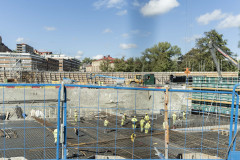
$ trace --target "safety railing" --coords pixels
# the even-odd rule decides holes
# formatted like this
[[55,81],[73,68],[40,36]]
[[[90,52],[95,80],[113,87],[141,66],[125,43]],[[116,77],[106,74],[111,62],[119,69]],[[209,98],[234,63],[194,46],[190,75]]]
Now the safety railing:
[[12,158],[16,157],[24,159],[54,159],[58,156],[56,155],[57,147],[57,143],[54,139],[54,130],[57,129],[57,124],[58,114],[60,103],[60,92],[59,94],[60,85],[58,84],[0,84],[0,145],[0,158]]
[[[0,158],[21,157],[28,159],[87,159],[91,158],[102,159],[168,159],[219,159],[232,158],[229,156],[230,150],[235,151],[239,150],[238,144],[239,140],[237,135],[239,98],[237,92],[233,91],[218,91],[192,90],[168,88],[142,88],[99,86],[64,84],[66,85],[34,84],[0,84],[0,94],[2,120],[0,120],[1,137]],[[20,115],[15,118],[12,114]]]

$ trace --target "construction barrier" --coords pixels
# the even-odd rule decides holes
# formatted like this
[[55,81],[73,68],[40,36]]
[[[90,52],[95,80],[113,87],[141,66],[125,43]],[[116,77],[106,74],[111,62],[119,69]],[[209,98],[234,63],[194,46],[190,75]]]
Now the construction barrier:
[[[22,157],[26,159],[142,159],[230,159],[237,155],[239,150],[238,123],[238,118],[239,96],[236,91],[237,85],[230,91],[193,90],[189,88],[185,89],[163,88],[140,88],[65,84],[0,84],[0,145],[0,158],[5,158]],[[216,95],[220,97],[228,95],[232,96],[231,106],[227,108],[230,113],[228,114],[224,111],[226,107],[221,98],[219,100],[219,107],[212,105],[205,101],[197,107],[202,109],[200,113],[192,103],[194,96],[199,96],[203,94],[211,96]],[[208,106],[206,111],[204,106]]]

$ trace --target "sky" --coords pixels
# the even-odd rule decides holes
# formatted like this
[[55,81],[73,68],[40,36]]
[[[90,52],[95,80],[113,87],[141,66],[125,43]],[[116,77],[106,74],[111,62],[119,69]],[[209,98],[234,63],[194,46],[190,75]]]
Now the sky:
[[215,29],[227,39],[228,45],[232,52],[240,55],[240,50],[237,43],[240,39],[240,12],[239,8],[240,4],[240,0],[0,0],[0,36],[2,36],[3,43],[11,49],[15,49],[17,43],[26,43],[32,46],[39,51],[51,51],[55,54],[63,54],[81,59],[88,57],[97,59],[107,55],[117,58],[124,56],[127,58],[141,56],[145,49],[151,47],[160,42],[168,42],[181,48],[182,55],[186,53],[195,46],[195,40],[202,37],[205,32]]

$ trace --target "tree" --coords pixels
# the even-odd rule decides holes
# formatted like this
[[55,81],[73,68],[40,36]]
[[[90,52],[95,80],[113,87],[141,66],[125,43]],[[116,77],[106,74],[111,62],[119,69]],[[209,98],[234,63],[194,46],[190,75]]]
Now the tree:
[[177,57],[180,56],[181,56],[181,49],[177,46],[172,46],[170,43],[166,42],[159,42],[159,43],[155,45],[151,48],[147,48],[142,54],[143,54],[141,61],[144,69],[144,71],[163,72],[168,71],[173,71],[174,67],[174,63],[172,59]]
[[124,71],[129,72],[134,72],[135,71],[134,68],[135,70],[134,58],[130,57],[132,58],[128,58],[126,61],[126,70]]
[[195,48],[192,48],[189,52],[184,55],[180,57],[181,61],[179,66],[180,70],[179,68],[180,71],[184,71],[187,67],[191,69],[191,71],[201,71],[200,68],[202,60],[201,53],[200,55],[200,50]]
[[82,60],[81,65],[86,64],[91,64],[93,60],[89,57],[86,57]]
[[[209,47],[208,45],[210,40],[220,47],[223,51],[232,57],[234,56],[230,50],[226,45],[227,45],[227,40],[223,39],[223,35],[218,33],[216,30],[212,30],[208,32],[205,32],[204,34],[205,36],[196,40],[196,49],[197,49],[194,53],[194,62],[197,63],[198,61],[198,65],[202,68],[199,68],[204,71],[216,71],[216,67],[213,62],[213,59],[210,52]],[[222,71],[233,71],[237,69],[232,65],[229,65],[229,62],[224,61],[225,57],[216,51],[217,58],[219,62],[221,64]],[[195,52],[197,51],[198,53]]]
[[127,65],[124,59],[124,57],[123,57],[120,59],[117,58],[113,61],[114,65],[114,69],[112,69],[116,72],[125,72],[126,71]]
[[109,59],[104,59],[100,64],[100,70],[103,72],[112,72],[113,71],[113,67],[111,65],[112,61],[108,60]]

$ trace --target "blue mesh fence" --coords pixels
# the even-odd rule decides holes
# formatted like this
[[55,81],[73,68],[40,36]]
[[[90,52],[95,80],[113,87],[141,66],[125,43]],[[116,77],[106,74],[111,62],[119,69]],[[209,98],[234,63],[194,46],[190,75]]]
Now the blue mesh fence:
[[57,113],[59,109],[58,94],[59,89],[60,85],[38,84],[0,84],[0,111],[1,115],[0,126],[0,158],[4,158],[23,157],[27,159],[56,159],[56,151],[57,147],[54,142],[53,132],[57,127]]
[[[189,90],[182,88],[141,88],[121,87],[78,85],[66,84],[65,86],[44,84],[0,84],[1,102],[0,139],[1,143],[0,152],[0,157],[8,158],[13,157],[24,157],[27,159],[87,159],[91,158],[104,159],[160,159],[164,158],[175,159],[223,159],[228,156],[229,147],[232,150],[239,150],[237,131],[238,115],[238,110],[239,98],[237,92],[225,91],[215,91]],[[225,100],[230,96],[231,100]],[[236,143],[231,143],[234,139]]]

